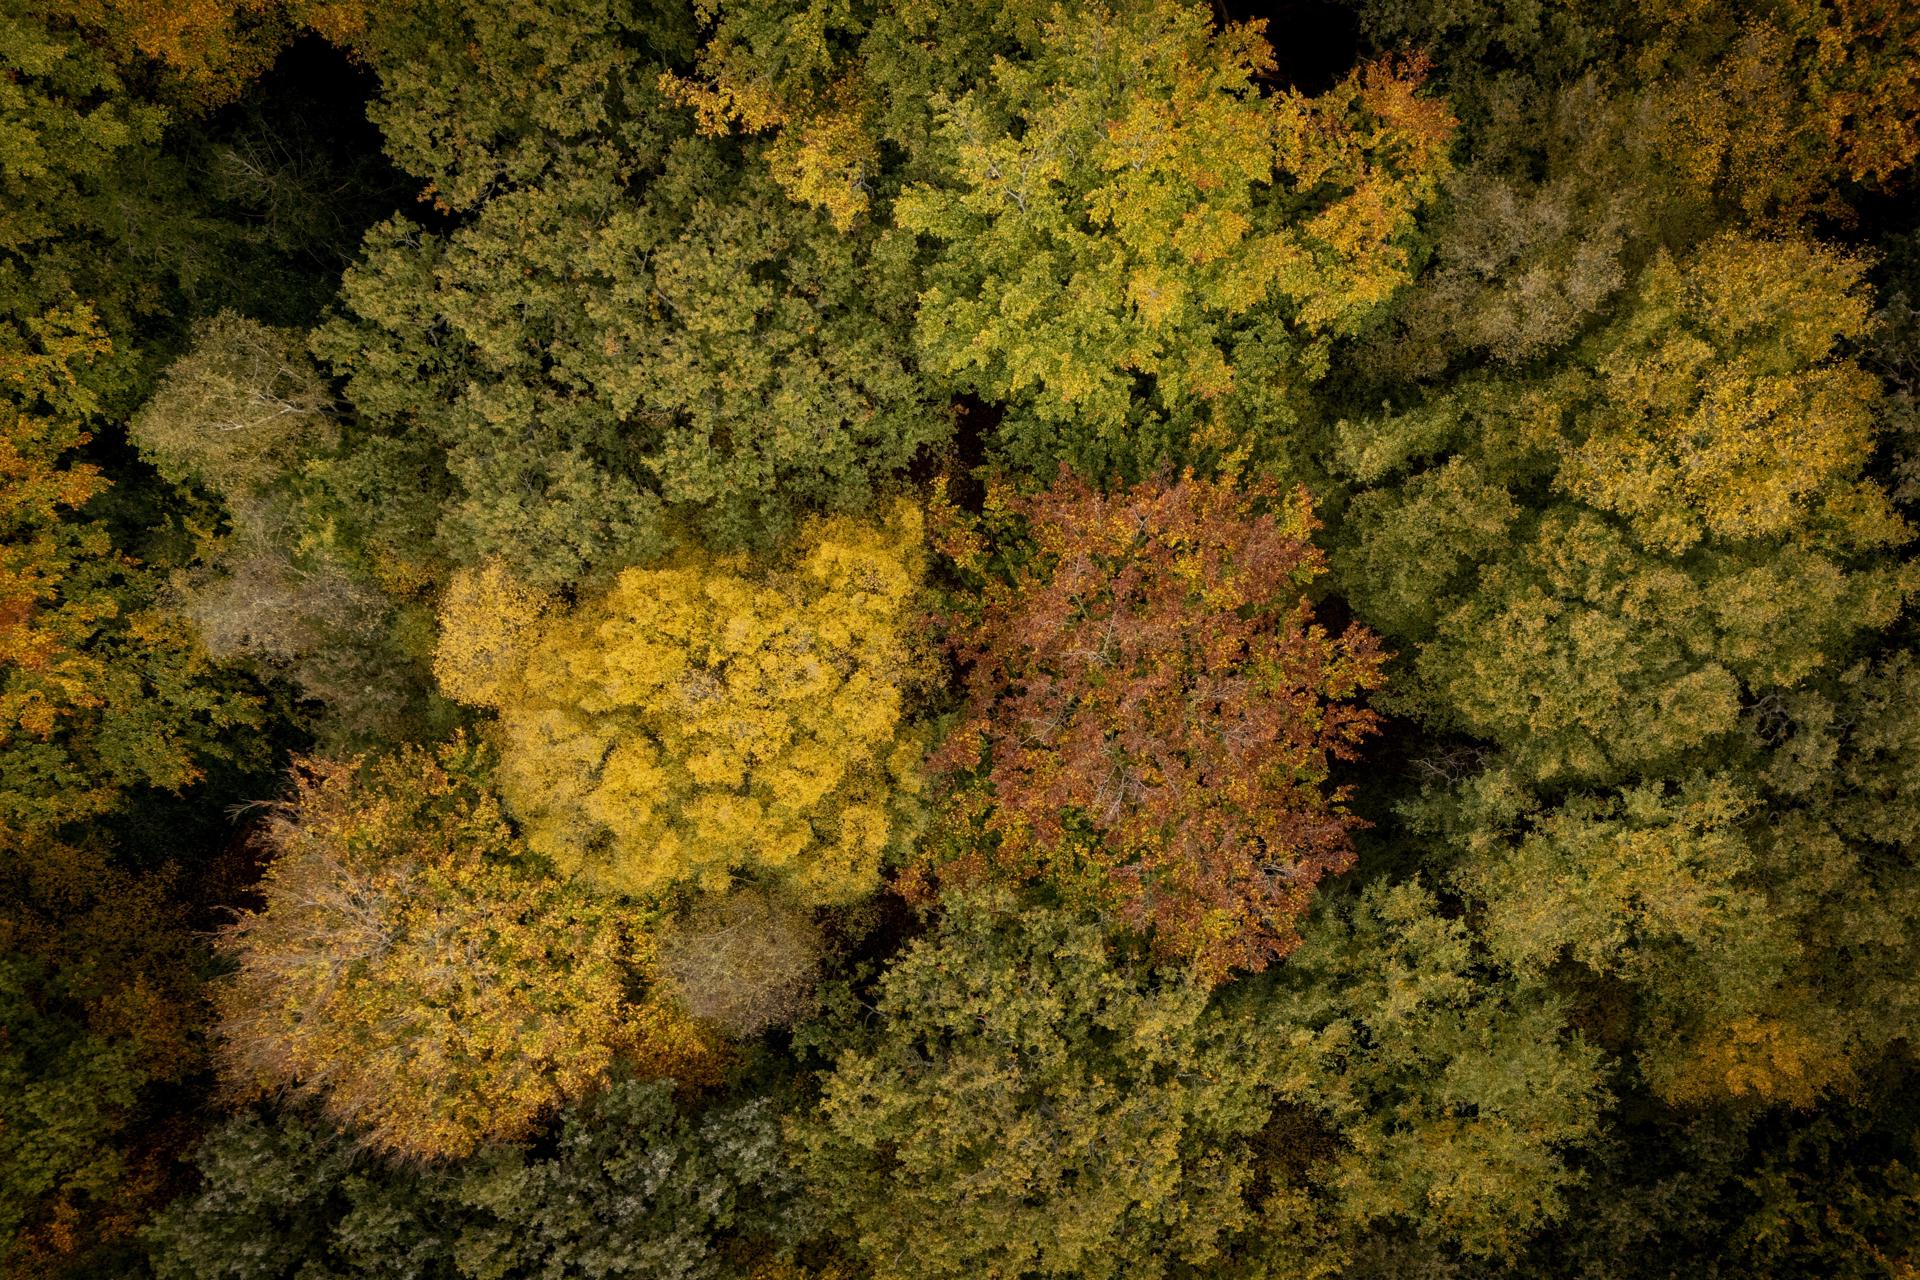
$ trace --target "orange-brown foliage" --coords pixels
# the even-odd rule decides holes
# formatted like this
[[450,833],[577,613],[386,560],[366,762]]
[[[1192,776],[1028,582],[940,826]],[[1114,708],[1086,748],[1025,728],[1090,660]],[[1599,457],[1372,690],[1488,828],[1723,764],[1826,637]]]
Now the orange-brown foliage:
[[1052,881],[1067,895],[1099,901],[1216,980],[1233,968],[1258,970],[1297,944],[1296,922],[1321,876],[1345,869],[1352,858],[1344,789],[1328,785],[1330,761],[1350,759],[1377,722],[1353,697],[1381,684],[1384,656],[1374,635],[1356,625],[1330,635],[1299,590],[1324,569],[1307,496],[1186,477],[1107,496],[1066,473],[1037,497],[996,499],[1026,526],[1032,554],[986,583],[978,618],[956,629],[952,650],[965,668],[966,710],[933,762],[957,783],[957,813],[984,837],[941,869],[948,880],[987,875]]

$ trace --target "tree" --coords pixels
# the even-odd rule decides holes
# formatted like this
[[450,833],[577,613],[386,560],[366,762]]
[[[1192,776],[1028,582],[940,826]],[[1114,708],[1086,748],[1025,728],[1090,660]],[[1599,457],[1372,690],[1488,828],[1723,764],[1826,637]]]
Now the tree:
[[794,207],[734,145],[684,136],[687,126],[648,89],[636,91],[628,123],[607,140],[541,147],[539,181],[492,192],[464,226],[441,238],[399,218],[376,227],[343,284],[344,313],[316,333],[313,347],[345,380],[346,400],[383,437],[417,438],[442,455],[452,491],[438,520],[441,548],[465,564],[501,557],[525,580],[549,587],[661,559],[685,523],[723,549],[773,547],[810,511],[850,511],[869,503],[885,480],[950,428],[920,375],[903,357],[914,275],[911,244],[904,236],[838,236],[821,216]]
[[936,103],[964,92],[987,74],[996,56],[1021,57],[1039,44],[1043,24],[1056,12],[1053,0],[964,0],[939,6],[888,3],[838,4],[811,0],[718,0],[699,12],[707,27],[693,75],[663,74],[662,89],[696,109],[703,133],[768,133],[773,139],[763,154],[772,175],[794,200],[823,208],[842,232],[850,229],[882,199],[876,221],[887,222],[886,198],[895,193],[901,172],[924,177],[932,171]]
[[1368,334],[1328,381],[1344,391],[1376,380],[1431,380],[1464,353],[1482,351],[1500,363],[1518,364],[1544,356],[1578,337],[1628,283],[1631,257],[1684,216],[1656,188],[1657,165],[1650,164],[1625,112],[1606,101],[1593,82],[1583,82],[1544,102],[1528,97],[1503,98],[1490,135],[1472,139],[1472,157],[1448,175],[1426,223],[1432,256],[1426,268],[1393,302],[1382,326]]
[[337,436],[330,392],[303,348],[303,335],[225,311],[195,324],[192,350],[169,367],[158,387],[129,423],[129,436],[170,480],[198,480],[219,494],[237,496],[266,488],[305,454],[328,446]]
[[163,1280],[281,1280],[297,1276],[441,1276],[469,1278],[528,1274],[620,1280],[719,1280],[747,1275],[737,1255],[772,1254],[809,1221],[795,1172],[786,1160],[778,1115],[764,1098],[688,1114],[674,1104],[669,1083],[621,1078],[592,1098],[566,1107],[550,1147],[494,1149],[447,1167],[381,1164],[327,1126],[296,1114],[270,1118],[249,1114],[232,1119],[201,1147],[197,1160],[202,1181],[154,1222],[147,1233],[154,1270]]
[[224,930],[220,943],[239,969],[216,989],[222,1067],[240,1097],[283,1090],[317,1099],[327,1115],[360,1131],[368,1146],[419,1157],[462,1156],[482,1142],[524,1138],[552,1108],[603,1084],[622,1056],[665,1074],[701,1073],[710,1061],[709,1049],[673,1008],[654,998],[629,999],[629,984],[652,964],[643,918],[601,903],[531,865],[483,783],[485,760],[457,742],[433,755],[417,748],[355,764],[308,762],[300,776],[298,795],[269,821],[264,837],[274,856],[261,883],[265,906]]
[[145,281],[106,240],[116,220],[114,176],[122,162],[158,141],[166,117],[162,109],[130,92],[108,57],[27,0],[10,0],[0,11],[0,66],[5,68],[0,114],[6,125],[0,147],[0,338],[10,354],[32,340],[47,318],[85,309],[105,315],[104,331],[122,339],[118,350],[104,341],[94,349],[98,361],[73,368],[97,392],[124,379],[131,354],[121,330]]
[[921,750],[905,719],[905,692],[917,677],[911,615],[922,572],[920,513],[901,501],[882,525],[835,517],[810,524],[784,569],[752,573],[740,558],[687,556],[677,568],[625,571],[605,593],[546,617],[538,600],[489,570],[458,580],[447,601],[436,669],[451,696],[498,708],[501,785],[534,850],[607,890],[644,896],[681,884],[717,892],[739,875],[774,883],[802,903],[846,902],[877,888],[880,865],[912,832]]
[[1327,339],[1349,333],[1408,277],[1412,217],[1444,168],[1450,122],[1443,106],[1418,94],[1417,77],[1377,65],[1360,69],[1325,97],[1265,96],[1256,84],[1273,59],[1258,22],[1214,31],[1210,9],[1166,0],[1055,17],[1029,59],[997,62],[990,77],[939,106],[940,176],[907,187],[895,207],[896,221],[937,245],[917,314],[916,339],[922,362],[961,390],[1012,405],[999,436],[1010,461],[1045,474],[1064,461],[1086,474],[1140,476],[1165,461],[1197,461],[1196,452],[1265,444],[1288,423],[1287,394],[1323,372]]
[[329,518],[338,504],[339,429],[332,395],[304,347],[304,335],[225,312],[195,326],[193,348],[169,367],[157,389],[129,423],[129,435],[165,477],[211,491],[224,509],[224,530],[202,529],[195,564],[171,575],[180,613],[193,622],[205,647],[215,659],[253,661],[263,672],[289,677],[302,694],[325,705],[318,731],[328,741],[363,746],[370,738],[397,736],[426,719],[423,665],[398,642],[408,581],[395,582],[397,601],[366,580],[375,566],[354,571],[372,549]]
[[1660,167],[1722,203],[1724,213],[1793,215],[1824,204],[1831,210],[1840,183],[1887,184],[1920,153],[1914,108],[1920,89],[1914,12],[1896,0],[1854,0],[1833,6],[1812,0],[1768,0],[1747,4],[1702,3],[1678,7],[1649,0],[1511,5],[1495,0],[1371,0],[1362,6],[1364,23],[1379,46],[1429,49],[1438,58],[1448,87],[1469,118],[1497,114],[1497,100],[1517,82],[1547,94],[1592,75],[1604,77]]
[[155,583],[131,559],[114,551],[105,525],[82,517],[79,509],[106,486],[97,467],[72,456],[89,438],[82,424],[99,403],[81,380],[87,365],[110,349],[91,314],[79,309],[36,318],[31,345],[0,350],[0,571],[0,833],[21,839],[105,814],[128,791],[150,787],[177,791],[199,780],[208,761],[244,759],[260,745],[250,732],[262,720],[258,701],[215,673],[179,622],[152,609]]
[[[1382,373],[1425,380],[1477,349],[1503,361],[1531,360],[1577,337],[1658,249],[1679,255],[1743,223],[1781,233],[1810,212],[1850,223],[1848,203],[1861,189],[1886,191],[1920,146],[1913,107],[1920,80],[1911,7],[1868,0],[1838,4],[1791,0],[1676,5],[1630,0],[1583,5],[1371,0],[1359,8],[1377,47],[1416,49],[1439,60],[1436,79],[1463,120],[1458,169],[1430,223],[1434,254],[1429,270],[1402,296],[1392,323],[1344,368],[1337,384]],[[1379,399],[1362,393],[1351,402],[1371,408]]]
[[83,844],[11,834],[0,876],[0,1143],[0,1268],[11,1275],[56,1274],[100,1261],[99,1251],[123,1243],[166,1189],[165,1172],[179,1141],[165,1101],[205,1069],[203,981],[208,957],[178,901],[173,867],[133,874],[101,851],[97,839]]
[[1803,241],[1721,238],[1682,260],[1654,257],[1616,318],[1573,350],[1563,365],[1535,373],[1472,377],[1404,414],[1341,426],[1343,466],[1371,488],[1351,503],[1338,562],[1360,615],[1417,644],[1406,702],[1439,723],[1496,741],[1538,780],[1602,779],[1667,768],[1698,750],[1726,745],[1748,693],[1791,686],[1844,659],[1854,638],[1892,622],[1912,585],[1911,570],[1873,554],[1910,536],[1880,487],[1866,476],[1878,387],[1840,348],[1860,336],[1867,317],[1856,263]]
[[1547,783],[1609,778],[1681,767],[1693,753],[1726,748],[1748,691],[1790,687],[1844,656],[1853,637],[1893,621],[1903,597],[1905,575],[1898,564],[1854,568],[1813,550],[1708,552],[1682,565],[1649,556],[1593,513],[1562,508],[1537,519],[1512,560],[1485,566],[1471,593],[1450,606],[1413,665],[1419,679],[1409,699],[1436,720],[1499,743],[1522,770]]
[[1266,1075],[1277,1095],[1324,1131],[1321,1140],[1287,1156],[1273,1176],[1267,1215],[1275,1235],[1268,1247],[1280,1255],[1316,1241],[1339,1257],[1375,1229],[1400,1224],[1470,1257],[1512,1257],[1540,1229],[1569,1215],[1569,1194],[1581,1181],[1573,1156],[1595,1139],[1607,1098],[1600,1055],[1568,1026],[1563,1007],[1540,987],[1484,960],[1464,922],[1444,916],[1432,893],[1417,883],[1373,883],[1346,901],[1325,903],[1306,930],[1306,940],[1255,1000],[1267,1048]]
[[842,1051],[823,1084],[818,1114],[804,1131],[811,1183],[844,1222],[847,1237],[877,1277],[1141,1277],[1147,1279],[1218,1265],[1232,1239],[1256,1225],[1246,1198],[1253,1174],[1246,1142],[1265,1122],[1271,1105],[1247,1019],[1209,1008],[1205,985],[1113,955],[1103,929],[1075,913],[1036,907],[1009,912],[1007,902],[954,896],[938,929],[899,957],[881,981],[878,1031]]
[[744,890],[700,901],[660,934],[660,969],[671,979],[677,997],[692,1015],[736,1037],[751,1036],[771,1026],[789,1022],[808,1006],[818,972],[823,939],[809,915],[762,892]]
[[1589,358],[1598,377],[1592,411],[1582,416],[1579,439],[1562,462],[1556,483],[1577,498],[1625,517],[1638,539],[1648,547],[1679,552],[1708,536],[1730,541],[1820,534],[1866,548],[1897,540],[1905,532],[1878,486],[1860,478],[1863,461],[1872,453],[1878,385],[1869,373],[1837,350],[1864,337],[1870,308],[1860,282],[1864,265],[1809,242],[1724,236],[1700,247],[1683,266],[1659,256],[1642,276],[1629,315],[1603,337]]
[[272,545],[242,545],[215,550],[212,565],[175,577],[182,590],[178,607],[215,660],[251,662],[261,674],[287,677],[303,697],[320,703],[321,713],[312,723],[313,732],[324,742],[364,747],[368,742],[401,738],[439,721],[446,704],[431,699],[429,676],[419,646],[427,640],[432,617],[422,607],[403,608],[323,555],[296,557]]
[[157,64],[167,71],[167,95],[189,107],[202,109],[222,105],[237,96],[270,65],[294,32],[286,0],[58,0],[53,9],[100,37],[127,71],[137,71],[143,61]]
[[1384,656],[1372,634],[1357,626],[1330,636],[1301,591],[1324,571],[1324,558],[1309,540],[1316,525],[1306,493],[1185,476],[1107,496],[1065,472],[1051,488],[1030,498],[996,494],[993,504],[1016,528],[998,563],[963,566],[986,572],[975,616],[958,620],[950,643],[963,668],[968,701],[933,764],[959,781],[963,816],[981,832],[941,874],[959,882],[985,875],[1051,882],[1072,901],[1097,904],[1136,928],[1151,928],[1163,953],[1189,958],[1213,981],[1235,968],[1260,969],[1297,943],[1295,924],[1318,880],[1352,862],[1345,789],[1328,785],[1331,762],[1352,759],[1377,720],[1351,700],[1380,684]]
[[614,173],[630,174],[635,158],[656,157],[662,138],[653,83],[662,70],[692,54],[692,31],[686,7],[652,0],[636,4],[591,0],[535,12],[510,0],[408,0],[404,3],[363,5],[363,13],[336,16],[333,33],[379,73],[381,91],[367,106],[396,164],[427,183],[423,195],[445,210],[472,211],[502,189],[536,186],[569,158],[586,154]]
[[1597,1280],[1630,1280],[1682,1272],[1707,1257],[1725,1274],[1828,1277],[1868,1280],[1899,1274],[1916,1251],[1920,1181],[1914,1171],[1911,1091],[1890,1080],[1883,1093],[1855,1104],[1834,1104],[1814,1113],[1781,1109],[1691,1110],[1664,1119],[1658,1130],[1630,1142],[1611,1142],[1584,1199],[1595,1210],[1543,1237],[1518,1270]]
[[1506,770],[1494,768],[1422,804],[1415,816],[1455,851],[1452,880],[1476,905],[1486,945],[1503,963],[1541,979],[1570,963],[1618,984],[1630,995],[1640,1073],[1659,1095],[1683,1104],[1743,1098],[1810,1107],[1828,1093],[1853,1091],[1920,1017],[1920,991],[1910,977],[1920,939],[1910,923],[1920,889],[1920,815],[1913,788],[1896,764],[1920,737],[1912,656],[1902,652],[1771,696],[1741,718],[1750,753],[1733,768],[1545,801]]

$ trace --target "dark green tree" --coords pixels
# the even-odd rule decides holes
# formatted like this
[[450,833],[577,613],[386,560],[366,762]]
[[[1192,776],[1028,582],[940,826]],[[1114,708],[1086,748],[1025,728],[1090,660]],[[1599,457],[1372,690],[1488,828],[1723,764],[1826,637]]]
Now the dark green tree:
[[585,1280],[712,1280],[745,1275],[753,1260],[777,1257],[805,1227],[807,1209],[784,1151],[778,1116],[766,1099],[722,1106],[691,1116],[674,1103],[670,1083],[625,1080],[562,1114],[556,1139],[544,1147],[492,1149],[462,1164],[436,1168],[383,1164],[328,1127],[300,1116],[239,1116],[213,1135],[196,1155],[200,1184],[159,1217],[146,1232],[154,1271],[163,1280],[291,1280],[295,1277],[456,1277],[467,1280],[526,1275]]

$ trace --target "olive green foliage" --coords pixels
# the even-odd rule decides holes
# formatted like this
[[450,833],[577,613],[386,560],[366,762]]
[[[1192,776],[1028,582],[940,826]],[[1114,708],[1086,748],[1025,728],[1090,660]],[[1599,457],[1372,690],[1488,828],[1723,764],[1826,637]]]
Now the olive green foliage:
[[0,1085],[6,1099],[0,1120],[9,1136],[0,1165],[0,1186],[6,1208],[0,1211],[0,1239],[7,1241],[9,1255],[22,1250],[21,1232],[52,1198],[62,1206],[82,1205],[111,1191],[126,1169],[121,1147],[126,1121],[146,1080],[127,1047],[67,1018],[45,1015],[35,1008],[34,988],[44,971],[25,959],[9,958],[0,969],[0,1014],[9,1030],[6,1052],[0,1059]]
[[1680,253],[1746,216],[1779,231],[1813,206],[1846,219],[1836,188],[1853,182],[1884,186],[1920,145],[1913,96],[1920,83],[1912,7],[1896,3],[1778,3],[1678,5],[1626,0],[1591,5],[1370,1],[1360,6],[1364,24],[1383,46],[1413,48],[1438,58],[1451,103],[1468,119],[1463,159],[1433,222],[1435,265],[1403,298],[1391,333],[1373,345],[1371,365],[1404,376],[1433,378],[1461,355],[1482,351],[1501,361],[1527,360],[1563,346],[1599,316],[1647,255],[1661,248]]
[[[119,330],[143,281],[137,273],[119,273],[111,245],[116,230],[116,193],[111,180],[125,159],[158,140],[166,116],[162,108],[129,93],[112,61],[78,34],[49,21],[38,4],[11,0],[0,11],[0,118],[6,125],[0,132],[0,329],[9,350],[43,313],[81,303],[106,312],[110,327]],[[124,356],[90,371],[94,386],[111,386],[126,375]]]
[[1629,107],[1646,161],[1635,176],[1642,181],[1677,180],[1716,201],[1718,216],[1796,213],[1827,203],[1840,183],[1887,183],[1920,153],[1914,106],[1920,85],[1915,13],[1897,0],[1855,0],[1834,6],[1806,0],[1763,0],[1749,4],[1668,4],[1659,0],[1523,3],[1494,0],[1362,0],[1363,22],[1382,45],[1429,49],[1441,61],[1456,99],[1497,119],[1501,99],[1519,91],[1542,96],[1584,79],[1597,81]]
[[201,780],[209,764],[247,760],[259,751],[260,704],[211,667],[180,620],[156,608],[159,583],[114,546],[108,526],[81,513],[107,486],[98,466],[74,455],[90,438],[84,427],[101,406],[85,379],[111,348],[90,312],[75,308],[32,318],[27,342],[0,349],[6,378],[0,385],[0,668],[0,840],[24,842],[109,813],[132,794],[156,788],[178,792]]
[[1034,48],[1058,6],[1051,0],[956,0],[952,4],[848,5],[832,0],[716,0],[696,10],[706,27],[693,75],[670,73],[660,81],[673,97],[695,107],[703,133],[767,133],[766,166],[793,199],[825,210],[839,229],[847,230],[868,219],[887,222],[886,202],[905,175],[922,177],[936,170],[934,103],[968,91],[998,56],[1018,57]]
[[163,1280],[279,1280],[284,1277],[456,1277],[472,1280],[509,1275],[601,1278],[605,1280],[710,1280],[747,1275],[744,1259],[774,1253],[807,1217],[795,1175],[785,1158],[777,1116],[765,1101],[750,1101],[689,1116],[676,1105],[666,1083],[623,1080],[561,1114],[556,1141],[547,1149],[502,1148],[450,1169],[385,1169],[328,1126],[297,1115],[239,1117],[211,1136],[196,1156],[203,1184],[156,1221],[148,1231],[155,1273]]
[[1825,1090],[1851,1087],[1891,1044],[1913,1035],[1919,1006],[1910,979],[1918,942],[1909,924],[1919,903],[1915,785],[1895,760],[1910,759],[1920,731],[1914,664],[1904,652],[1879,664],[1863,663],[1757,708],[1742,722],[1757,748],[1767,749],[1758,768],[1694,774],[1610,792],[1582,793],[1550,807],[1498,769],[1475,778],[1428,817],[1462,849],[1454,878],[1484,906],[1486,943],[1507,963],[1541,976],[1564,958],[1616,979],[1637,995],[1641,1068],[1654,1089],[1679,1101],[1738,1095],[1809,1105]]
[[145,81],[49,4],[0,4],[0,865],[0,1242],[0,1274],[37,1276],[100,1270],[163,1191],[180,1109],[202,1069],[205,961],[168,861],[201,852],[165,842],[205,825],[191,815],[223,803],[221,779],[264,765],[264,708],[247,682],[210,664],[186,623],[166,609],[161,576],[131,555],[154,494],[109,472],[117,451],[94,442],[142,392],[142,355],[165,304],[181,286],[179,258],[165,250],[167,230],[201,220],[196,197],[158,176],[176,207],[156,197],[164,112]]
[[[440,546],[458,560],[501,557],[523,578],[546,586],[660,557],[683,519],[718,546],[767,546],[809,509],[845,510],[872,498],[878,484],[947,430],[947,419],[903,356],[914,272],[910,243],[896,236],[839,236],[822,217],[793,205],[733,144],[691,137],[687,120],[639,83],[598,131],[582,139],[536,132],[527,166],[511,162],[460,228],[442,237],[400,218],[375,227],[343,285],[344,314],[315,334],[315,349],[343,379],[347,399],[364,420],[390,434],[416,433],[442,455],[456,492],[439,522]],[[577,126],[573,96],[537,105]],[[647,64],[638,50],[622,55],[636,75]],[[568,78],[542,91],[560,95],[577,86]]]
[[1374,884],[1352,902],[1323,909],[1259,1010],[1271,1039],[1266,1074],[1279,1094],[1339,1138],[1322,1155],[1330,1168],[1297,1158],[1295,1179],[1275,1190],[1272,1214],[1288,1231],[1328,1237],[1341,1250],[1372,1223],[1401,1223],[1474,1256],[1512,1256],[1542,1227],[1566,1217],[1579,1201],[1581,1176],[1568,1156],[1596,1134],[1606,1096],[1600,1055],[1568,1026],[1564,1009],[1539,987],[1485,962],[1464,922],[1442,916],[1431,893],[1416,884]]
[[1032,906],[1010,914],[1007,900],[954,901],[939,928],[895,961],[882,982],[874,1037],[843,1050],[825,1082],[817,1122],[806,1131],[810,1174],[874,1275],[884,1277],[1156,1277],[1216,1263],[1233,1237],[1255,1224],[1246,1198],[1254,1175],[1247,1141],[1266,1121],[1272,1099],[1260,1073],[1248,1069],[1259,1049],[1247,1016],[1209,1007],[1206,989],[1176,971],[1160,972],[1115,954],[1099,926],[1075,915]]
[[1585,1198],[1590,1210],[1582,1229],[1542,1240],[1529,1264],[1540,1272],[1593,1280],[1699,1273],[1722,1276],[1822,1276],[1863,1280],[1901,1274],[1899,1268],[1920,1243],[1920,1175],[1914,1170],[1909,1132],[1915,1118],[1911,1093],[1895,1086],[1863,1103],[1831,1106],[1822,1112],[1712,1113],[1692,1117],[1657,1146],[1615,1142]]
[[1858,265],[1806,242],[1721,239],[1681,262],[1657,256],[1616,320],[1580,345],[1563,365],[1537,376],[1479,376],[1403,415],[1342,425],[1342,461],[1369,489],[1353,500],[1342,570],[1362,614],[1389,634],[1420,642],[1404,697],[1431,716],[1502,744],[1523,771],[1541,779],[1604,778],[1675,763],[1734,734],[1746,695],[1795,685],[1844,657],[1854,636],[1890,624],[1912,586],[1911,571],[1878,553],[1909,535],[1879,487],[1861,478],[1871,453],[1878,384],[1835,346],[1864,332]]
[[645,107],[660,68],[692,54],[692,15],[675,3],[588,0],[549,10],[531,10],[513,0],[407,0],[401,3],[373,3],[347,40],[379,75],[380,90],[367,114],[380,128],[388,153],[405,171],[427,181],[425,196],[444,209],[473,210],[502,188],[538,185],[566,155],[587,154],[627,177],[634,157],[648,155],[657,144],[657,124]]

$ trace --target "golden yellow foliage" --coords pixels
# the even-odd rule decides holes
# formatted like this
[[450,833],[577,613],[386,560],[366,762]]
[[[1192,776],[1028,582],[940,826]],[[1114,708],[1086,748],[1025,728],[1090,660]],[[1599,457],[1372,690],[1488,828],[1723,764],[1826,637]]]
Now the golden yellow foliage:
[[882,525],[840,518],[818,520],[805,531],[795,564],[781,571],[753,573],[741,558],[690,559],[672,568],[626,570],[602,596],[541,621],[528,596],[489,571],[465,579],[449,594],[437,666],[451,695],[500,710],[501,787],[535,850],[613,891],[644,895],[682,882],[722,890],[739,870],[778,880],[798,902],[845,902],[875,888],[883,853],[900,838],[906,800],[916,789],[921,748],[903,721],[903,691],[916,665],[908,625],[921,574],[922,519],[917,509],[901,502]]
[[262,882],[265,909],[242,917],[221,939],[239,970],[216,990],[223,1072],[243,1097],[285,1091],[316,1097],[330,1117],[361,1130],[369,1146],[416,1157],[461,1156],[483,1141],[523,1138],[551,1108],[601,1085],[618,1056],[649,1073],[695,1080],[712,1071],[712,1050],[683,1014],[653,999],[635,1004],[628,989],[654,962],[641,918],[577,890],[526,860],[496,801],[480,783],[485,761],[457,742],[434,755],[417,749],[361,764],[313,762],[304,767],[297,798],[271,820],[264,839],[275,856]]
[[869,208],[869,178],[879,167],[879,145],[863,116],[850,88],[842,86],[817,113],[802,124],[785,129],[768,148],[767,157],[772,176],[795,202],[821,207],[838,231],[849,231],[860,214]]
[[1710,243],[1682,263],[1661,256],[1646,271],[1638,307],[1597,363],[1595,427],[1566,457],[1559,483],[1584,501],[1627,517],[1647,545],[1679,552],[1705,535],[1729,539],[1776,537],[1838,527],[1864,546],[1898,539],[1904,531],[1880,490],[1855,479],[1873,450],[1878,381],[1836,349],[1863,336],[1869,318],[1862,263],[1811,242],[1727,236]]
[[1852,1065],[1844,1055],[1834,1055],[1826,1037],[1771,1016],[1744,1016],[1722,1026],[1710,1026],[1670,1069],[1652,1071],[1654,1087],[1663,1097],[1676,1104],[1703,1104],[1730,1098],[1747,1098],[1769,1103],[1811,1108],[1828,1089],[1846,1084],[1853,1079]]
[[504,689],[526,660],[525,644],[533,628],[545,616],[550,604],[545,596],[514,581],[496,560],[476,569],[462,569],[455,574],[441,603],[442,632],[434,659],[434,676],[447,696],[475,705],[500,706]]

